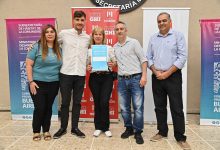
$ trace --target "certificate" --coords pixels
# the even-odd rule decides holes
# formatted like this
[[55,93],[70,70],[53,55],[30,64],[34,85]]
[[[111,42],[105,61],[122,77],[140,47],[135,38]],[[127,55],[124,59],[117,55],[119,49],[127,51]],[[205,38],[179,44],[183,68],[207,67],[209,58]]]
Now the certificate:
[[108,49],[107,45],[92,45],[91,61],[92,69],[94,71],[108,71],[108,67],[107,63],[108,57]]

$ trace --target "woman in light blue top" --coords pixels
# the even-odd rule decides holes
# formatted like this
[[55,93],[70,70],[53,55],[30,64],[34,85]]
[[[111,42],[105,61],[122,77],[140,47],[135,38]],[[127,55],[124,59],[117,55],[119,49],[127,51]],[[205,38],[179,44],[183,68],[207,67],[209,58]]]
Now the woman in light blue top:
[[43,132],[44,140],[50,140],[51,136],[49,132],[51,120],[52,112],[52,106],[55,98],[58,92],[59,86],[59,72],[61,67],[62,61],[61,50],[59,47],[57,40],[57,33],[55,28],[51,25],[47,25],[42,28],[41,38],[37,43],[33,45],[32,49],[28,53],[26,59],[26,64],[27,76],[29,83],[29,89],[34,105],[33,119],[32,123],[33,133],[33,140],[38,142],[41,138],[40,132],[42,127]]

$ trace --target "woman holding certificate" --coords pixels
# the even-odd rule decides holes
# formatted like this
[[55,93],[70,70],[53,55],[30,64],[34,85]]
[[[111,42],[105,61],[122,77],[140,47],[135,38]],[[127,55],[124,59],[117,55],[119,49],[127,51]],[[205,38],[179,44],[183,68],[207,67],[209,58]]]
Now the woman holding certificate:
[[91,40],[91,48],[89,49],[88,60],[87,70],[90,71],[89,86],[93,96],[94,102],[94,106],[95,114],[94,118],[95,130],[93,136],[98,137],[103,131],[107,137],[111,137],[113,135],[112,134],[109,130],[110,121],[109,118],[109,102],[112,90],[113,84],[112,67],[116,65],[116,58],[114,53],[114,49],[110,46],[106,45],[105,32],[102,28],[98,27],[93,29]]

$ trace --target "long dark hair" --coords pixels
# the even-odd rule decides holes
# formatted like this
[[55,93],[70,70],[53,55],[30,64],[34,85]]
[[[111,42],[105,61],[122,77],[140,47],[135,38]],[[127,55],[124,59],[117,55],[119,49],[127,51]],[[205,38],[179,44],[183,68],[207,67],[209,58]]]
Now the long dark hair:
[[57,33],[57,32],[54,26],[49,24],[46,25],[42,28],[41,37],[39,41],[39,43],[42,49],[42,59],[45,60],[48,54],[48,47],[45,35],[46,34],[46,30],[49,28],[52,28],[54,30],[55,34],[55,38],[53,42],[53,51],[56,55],[59,61],[60,59],[61,61],[61,54],[58,42]]

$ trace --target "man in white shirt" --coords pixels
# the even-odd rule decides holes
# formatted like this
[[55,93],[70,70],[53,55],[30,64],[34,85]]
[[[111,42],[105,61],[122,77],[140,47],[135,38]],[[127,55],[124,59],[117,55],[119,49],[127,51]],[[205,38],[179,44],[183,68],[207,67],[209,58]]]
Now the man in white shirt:
[[56,139],[60,138],[60,137],[68,132],[66,130],[68,125],[69,111],[69,107],[71,99],[71,93],[73,90],[72,117],[72,121],[71,134],[75,135],[79,137],[84,138],[85,134],[78,129],[78,123],[80,114],[82,94],[83,94],[85,81],[86,69],[86,64],[87,54],[89,43],[90,37],[83,30],[85,24],[86,18],[86,14],[82,11],[75,11],[74,16],[74,28],[70,29],[63,30],[59,33],[58,38],[59,43],[62,45],[63,63],[60,72],[60,88],[62,100],[61,109],[61,126],[59,130],[54,134],[53,138]]

